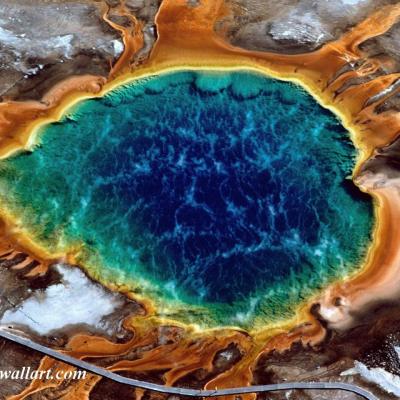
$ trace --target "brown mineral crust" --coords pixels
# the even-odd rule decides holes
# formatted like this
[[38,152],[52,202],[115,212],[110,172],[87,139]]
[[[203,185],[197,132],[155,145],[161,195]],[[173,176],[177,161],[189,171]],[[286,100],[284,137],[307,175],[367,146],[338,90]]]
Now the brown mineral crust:
[[386,59],[387,63],[386,72],[388,73],[397,71],[400,64],[400,46],[399,42],[400,34],[400,23],[398,22],[393,25],[385,34],[372,38],[366,41],[360,46],[362,50],[367,53],[371,57],[375,57],[381,59]]
[[31,2],[20,0],[10,0],[0,6],[1,21],[0,26],[2,34],[0,40],[2,51],[0,58],[0,95],[5,100],[40,100],[43,95],[57,84],[74,75],[91,75],[107,77],[112,63],[118,58],[114,50],[112,42],[121,40],[119,34],[102,19],[102,2],[87,0],[66,1],[54,0],[38,0]]
[[60,278],[56,271],[49,269],[43,274],[31,273],[36,270],[39,264],[36,260],[34,260],[26,254],[14,251],[0,255],[0,282],[1,286],[0,301],[0,316],[7,310],[15,307],[24,300],[29,297],[32,291],[42,289],[53,283],[58,283]]
[[[42,357],[41,353],[34,352],[22,346],[6,340],[2,339],[0,341],[0,351],[1,355],[0,360],[0,370],[5,371],[22,370],[23,367],[30,367],[32,371],[38,368]],[[30,384],[30,379],[14,379],[2,380],[2,384],[0,386],[0,398],[5,399],[9,396],[22,391],[27,386]]]
[[90,394],[90,400],[103,400],[105,399],[110,400],[133,399],[139,400],[135,392],[137,391],[133,388],[126,385],[120,384],[116,382],[104,379],[102,379],[95,385]]
[[[137,63],[147,59],[155,40],[154,17],[158,8],[159,0],[127,0],[125,6],[123,1],[68,0],[37,0],[30,2],[22,0],[11,0],[0,6],[0,43],[2,50],[0,57],[0,97],[3,101],[16,100],[40,100],[51,88],[68,78],[78,75],[90,75],[107,78],[113,66],[120,58],[124,45],[121,36],[121,28],[133,31],[143,29],[144,44],[138,53]],[[124,26],[115,21],[112,27],[104,16],[105,12],[109,13],[111,18],[124,18],[128,23]]]
[[387,179],[392,180],[400,177],[400,139],[398,138],[393,141],[393,142],[382,148],[376,149],[373,156],[366,162],[364,164],[360,172],[361,175],[367,173],[377,174],[384,175]]

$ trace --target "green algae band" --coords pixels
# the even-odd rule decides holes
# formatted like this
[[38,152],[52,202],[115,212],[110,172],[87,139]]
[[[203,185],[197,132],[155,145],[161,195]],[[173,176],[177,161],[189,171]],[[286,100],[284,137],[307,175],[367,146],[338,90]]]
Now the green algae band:
[[177,72],[141,79],[110,93],[103,98],[83,102],[57,123],[44,127],[37,148],[1,162],[1,205],[12,214],[19,216],[24,226],[43,247],[58,252],[80,247],[79,262],[102,280],[124,282],[154,300],[160,313],[205,325],[239,325],[247,327],[288,316],[295,305],[335,278],[346,275],[360,265],[369,244],[373,217],[371,200],[354,186],[350,178],[355,158],[355,151],[347,133],[332,114],[318,105],[311,97],[293,85],[245,72]]

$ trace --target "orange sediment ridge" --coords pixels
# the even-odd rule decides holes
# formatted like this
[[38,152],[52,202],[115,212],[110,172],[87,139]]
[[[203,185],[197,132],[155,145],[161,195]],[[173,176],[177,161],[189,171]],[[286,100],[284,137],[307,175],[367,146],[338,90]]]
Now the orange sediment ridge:
[[[197,331],[194,326],[183,326],[174,321],[168,321],[155,317],[150,305],[146,307],[150,315],[126,319],[125,327],[134,333],[133,339],[124,344],[115,344],[103,338],[81,335],[72,337],[65,351],[79,358],[120,357],[119,361],[106,364],[111,370],[136,372],[168,370],[163,376],[166,384],[173,385],[185,376],[201,368],[212,373],[215,354],[233,343],[240,349],[243,358],[231,368],[211,378],[205,386],[208,389],[250,385],[252,381],[252,370],[261,354],[275,350],[282,351],[287,349],[295,342],[311,345],[319,344],[325,337],[325,329],[310,312],[310,304],[320,303],[320,313],[331,328],[346,329],[352,325],[352,310],[362,311],[378,300],[387,300],[400,294],[400,224],[400,195],[391,182],[377,185],[376,177],[366,176],[359,177],[360,165],[373,154],[374,150],[393,141],[400,131],[400,116],[394,112],[374,113],[375,108],[385,100],[387,96],[375,97],[400,78],[400,73],[382,76],[361,84],[350,84],[353,78],[366,77],[379,69],[382,61],[368,58],[358,47],[361,43],[390,29],[400,19],[400,5],[385,6],[338,39],[311,53],[294,55],[248,51],[232,46],[214,30],[215,23],[229,15],[230,11],[223,0],[204,0],[196,7],[189,7],[186,0],[164,0],[157,15],[156,22],[159,37],[148,61],[131,71],[130,66],[134,54],[143,44],[139,23],[132,17],[133,27],[125,28],[116,26],[105,13],[105,19],[122,34],[126,49],[112,71],[108,80],[93,76],[71,78],[58,85],[40,102],[8,102],[0,104],[0,157],[5,158],[18,151],[34,147],[39,126],[59,119],[73,104],[86,98],[102,96],[112,89],[139,78],[168,71],[193,69],[226,70],[254,70],[276,78],[291,81],[302,86],[321,104],[337,115],[348,130],[360,154],[353,175],[360,188],[372,195],[375,201],[376,224],[373,241],[364,265],[357,273],[332,285],[299,307],[293,319],[248,333],[232,328]],[[46,255],[33,241],[4,216],[0,229],[0,248],[18,248],[45,263],[59,259],[58,255]],[[76,383],[68,399],[85,399],[97,380],[92,376],[86,384]],[[43,382],[34,381],[24,392],[12,399],[22,399],[45,387]],[[156,347],[143,353],[139,360],[123,360],[128,353],[155,343]],[[170,327],[171,344],[158,343],[160,325]],[[123,4],[119,10],[121,16],[128,13]],[[48,365],[55,362],[46,357],[42,361]],[[244,399],[252,399],[254,395],[245,395]],[[359,65],[350,69],[348,64]],[[68,258],[73,261],[73,253]]]
[[59,116],[60,109],[73,102],[79,99],[84,95],[88,96],[98,94],[106,82],[106,78],[90,75],[84,75],[82,76],[72,77],[63,81],[50,90],[40,101],[29,101],[23,102],[7,101],[0,104],[0,158],[5,158],[19,150],[27,148],[35,141],[35,129],[31,129],[36,125],[35,121],[52,121]]

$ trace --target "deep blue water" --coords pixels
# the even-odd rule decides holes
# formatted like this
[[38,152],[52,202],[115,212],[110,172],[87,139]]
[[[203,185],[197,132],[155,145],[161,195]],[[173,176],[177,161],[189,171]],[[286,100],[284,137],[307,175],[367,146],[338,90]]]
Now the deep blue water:
[[[280,301],[299,301],[312,290],[356,267],[365,253],[372,225],[372,202],[354,186],[350,178],[354,163],[355,151],[345,130],[331,113],[321,107],[308,95],[293,85],[245,72],[225,73],[181,72],[143,79],[120,89],[101,99],[86,101],[74,109],[59,123],[52,124],[46,128],[36,149],[1,163],[0,181],[5,191],[2,199],[10,208],[18,211],[39,240],[55,250],[83,241],[82,264],[97,264],[101,271],[112,271],[122,280],[146,278],[159,288],[160,296],[180,298],[189,304],[244,304],[257,296],[264,308],[273,308],[275,286],[286,285],[287,300],[281,286]],[[224,319],[232,317],[230,308]]]

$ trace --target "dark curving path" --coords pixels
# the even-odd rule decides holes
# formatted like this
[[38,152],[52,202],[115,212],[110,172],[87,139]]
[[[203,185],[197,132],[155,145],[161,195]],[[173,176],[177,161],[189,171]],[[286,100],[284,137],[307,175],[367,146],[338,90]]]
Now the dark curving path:
[[60,352],[34,342],[30,340],[6,331],[0,328],[0,337],[1,337],[40,352],[46,355],[79,368],[123,384],[126,384],[135,387],[163,393],[194,397],[213,397],[229,395],[275,391],[299,389],[326,390],[341,390],[354,393],[368,400],[379,400],[373,394],[364,389],[352,384],[337,382],[298,382],[275,384],[213,390],[202,390],[174,387],[169,387],[139,380],[127,378],[102,368],[81,360],[71,357]]

